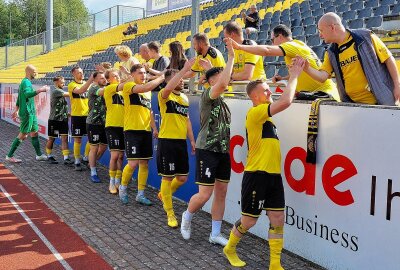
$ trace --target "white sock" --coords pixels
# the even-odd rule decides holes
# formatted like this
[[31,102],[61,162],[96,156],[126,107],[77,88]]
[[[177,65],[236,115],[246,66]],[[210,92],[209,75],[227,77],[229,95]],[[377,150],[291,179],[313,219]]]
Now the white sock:
[[116,177],[115,181],[115,185],[120,186],[121,184],[121,179],[117,179]]
[[127,186],[121,185],[120,185],[119,189],[122,190],[126,190],[127,188]]
[[88,157],[86,156],[85,156],[81,159],[84,161],[88,161]]
[[67,155],[63,156],[64,158],[64,160],[66,160],[70,157]]
[[76,160],[75,158],[75,163],[76,165],[81,163],[79,158],[77,158]]
[[96,167],[92,167],[90,168],[91,170],[91,176],[96,175],[97,175]]
[[195,213],[190,213],[189,210],[186,210],[184,213],[184,218],[189,221],[191,221],[194,214]]
[[138,194],[137,194],[140,198],[140,196],[144,196],[144,190],[138,190]]
[[110,185],[115,185],[115,179],[114,178],[110,178]]
[[222,221],[212,220],[212,230],[211,235],[214,237],[218,236],[221,232],[221,229]]

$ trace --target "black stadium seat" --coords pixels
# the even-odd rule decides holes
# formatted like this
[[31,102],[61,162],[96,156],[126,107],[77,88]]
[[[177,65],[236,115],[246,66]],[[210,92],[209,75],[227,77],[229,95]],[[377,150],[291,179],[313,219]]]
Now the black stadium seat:
[[342,19],[347,21],[356,19],[357,15],[356,11],[354,10],[349,10],[351,11],[344,12],[342,15]]
[[383,15],[388,15],[389,13],[389,6],[381,6],[374,9],[374,16]]
[[371,17],[372,15],[372,8],[365,8],[361,10],[358,13],[358,18],[364,18]]
[[363,19],[357,19],[353,20],[349,22],[349,27],[352,29],[356,29],[365,27],[364,26],[364,24]]
[[366,28],[370,29],[371,28],[376,28],[381,26],[383,21],[383,17],[381,16],[374,16],[376,17],[365,18],[365,22]]
[[378,7],[379,5],[379,0],[369,0],[365,2],[365,7],[369,7],[371,8]]

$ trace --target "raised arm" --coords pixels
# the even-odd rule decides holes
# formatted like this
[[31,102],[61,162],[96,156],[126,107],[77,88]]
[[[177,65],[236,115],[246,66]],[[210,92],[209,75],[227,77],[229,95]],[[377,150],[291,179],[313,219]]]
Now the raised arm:
[[84,82],[86,83],[84,84],[79,88],[77,88],[77,87],[72,90],[73,93],[78,94],[82,94],[86,92],[92,83],[93,81],[93,75],[91,75],[88,80],[88,81]]
[[164,99],[168,98],[168,97],[171,93],[179,84],[184,77],[187,72],[190,71],[191,68],[195,61],[195,57],[187,61],[186,61],[186,62],[182,70],[181,70],[172,78],[170,80],[164,89],[161,94],[162,98]]
[[263,56],[284,56],[284,55],[283,51],[278,47],[280,46],[266,45],[246,45],[240,44],[232,40],[232,45],[234,49],[238,50],[242,50],[248,52],[252,54]]
[[152,90],[162,83],[164,81],[164,77],[163,75],[159,77],[158,77],[152,81],[148,82],[144,84],[138,84],[134,86],[131,90],[131,93],[141,93],[148,92]]
[[46,92],[48,88],[48,86],[46,85],[36,90],[25,89],[22,91],[24,91],[24,95],[26,98],[30,98],[33,97],[42,92]]
[[[301,58],[305,61],[304,66],[304,72],[310,76],[312,78],[317,81],[322,83],[326,81],[330,76],[326,71],[322,70],[317,70],[311,67],[308,60]],[[300,59],[300,57],[296,57],[295,60],[295,61],[299,61],[297,60]]]
[[210,94],[210,98],[214,99],[218,98],[227,88],[229,84],[230,81],[233,68],[234,57],[235,57],[234,51],[232,45],[231,40],[226,40],[227,47],[228,53],[228,61],[220,77],[221,78],[215,85],[211,87]]
[[296,61],[293,65],[289,67],[289,78],[288,83],[281,96],[278,100],[270,105],[270,112],[271,116],[276,114],[284,110],[289,107],[292,102],[294,98],[295,91],[296,89],[298,76],[300,75],[303,70],[305,64],[305,60],[301,58]]

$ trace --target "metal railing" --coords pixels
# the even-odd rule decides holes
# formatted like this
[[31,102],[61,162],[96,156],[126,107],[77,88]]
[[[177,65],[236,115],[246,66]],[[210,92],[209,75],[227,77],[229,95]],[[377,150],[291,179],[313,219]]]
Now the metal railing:
[[[146,17],[144,8],[118,5],[113,7],[103,10],[94,14],[89,15],[87,19],[83,21],[70,22],[61,26],[52,29],[53,33],[53,50],[83,38],[93,35],[98,32],[106,30],[115,26]],[[13,42],[5,47],[0,47],[0,69],[7,68],[18,63],[26,61],[31,58],[50,51],[46,48],[46,31],[33,36],[29,37],[25,39]]]

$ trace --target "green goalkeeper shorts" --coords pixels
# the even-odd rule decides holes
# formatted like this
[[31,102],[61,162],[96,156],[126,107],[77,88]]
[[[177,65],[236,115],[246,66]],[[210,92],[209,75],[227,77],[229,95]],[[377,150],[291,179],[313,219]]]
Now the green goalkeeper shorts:
[[27,115],[29,116],[21,117],[20,118],[20,133],[24,133],[27,134],[31,132],[37,132],[38,130],[38,124],[37,117],[34,115]]

